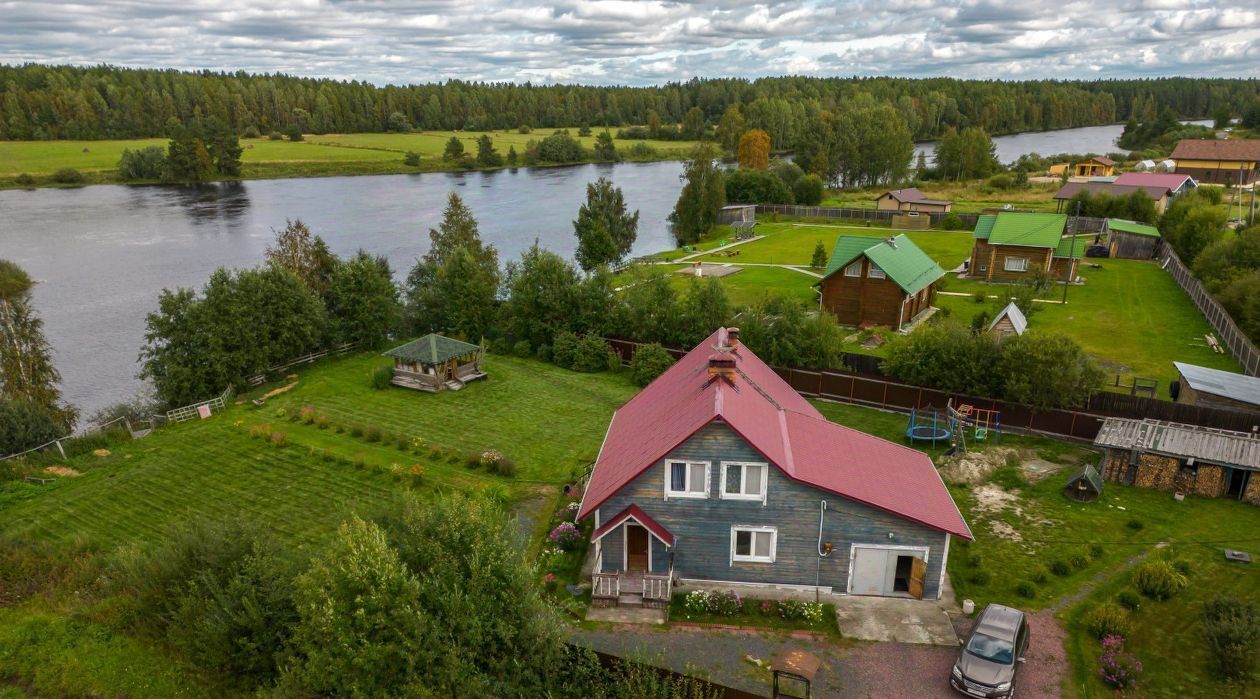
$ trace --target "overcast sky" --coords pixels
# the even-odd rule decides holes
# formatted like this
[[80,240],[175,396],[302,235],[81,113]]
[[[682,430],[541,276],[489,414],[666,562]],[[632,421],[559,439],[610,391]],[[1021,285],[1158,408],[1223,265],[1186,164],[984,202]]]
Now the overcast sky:
[[456,79],[644,85],[702,77],[802,74],[827,76],[882,75],[1026,79],[1160,76],[1260,76],[1260,0],[1171,1],[929,0],[856,0],[841,2],[675,2],[603,0],[543,3],[532,0],[300,0],[111,0],[68,3],[51,0],[0,0],[0,63],[40,62],[289,73],[386,83],[415,83]]

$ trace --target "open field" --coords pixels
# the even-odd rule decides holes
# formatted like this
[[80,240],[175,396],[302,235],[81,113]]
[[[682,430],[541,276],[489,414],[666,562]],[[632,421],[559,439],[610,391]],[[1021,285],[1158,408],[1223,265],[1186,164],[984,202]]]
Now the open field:
[[964,231],[895,231],[889,228],[827,224],[781,222],[759,224],[754,231],[764,239],[740,245],[730,251],[739,253],[731,257],[715,254],[706,255],[698,259],[715,262],[764,263],[809,266],[816,245],[821,241],[829,257],[836,240],[841,235],[883,238],[904,232],[914,243],[946,269],[956,268],[969,256],[972,244],[971,232]]
[[[999,190],[989,186],[984,180],[957,183],[945,182],[921,182],[916,185],[929,198],[949,200],[954,202],[953,211],[960,213],[979,213],[983,208],[1010,206],[1019,209],[1041,211],[1055,211],[1056,205],[1053,195],[1060,188],[1060,184],[1032,184],[1026,189]],[[861,190],[829,191],[821,205],[874,208],[876,198],[887,191],[888,187]]]
[[[310,135],[303,142],[275,141],[266,138],[242,139],[242,179],[314,176],[405,173],[456,169],[441,158],[446,141],[453,135],[464,141],[465,153],[476,154],[476,141],[483,132],[424,132],[416,133]],[[167,145],[167,138],[94,141],[0,141],[0,187],[16,186],[12,179],[23,172],[43,181],[60,168],[75,168],[83,173],[88,183],[119,182],[115,169],[123,150]],[[654,148],[659,159],[683,158],[696,144],[690,141],[616,141],[617,148],[624,153],[638,142]],[[504,157],[512,146],[522,158],[528,141],[541,139],[552,132],[541,130],[528,134],[509,132],[488,132]],[[409,150],[421,154],[420,166],[404,165],[403,157]],[[589,149],[595,142],[594,136],[578,137],[572,128],[571,133]]]
[[[488,362],[490,378],[460,391],[433,395],[393,387],[380,392],[369,387],[370,370],[391,360],[367,354],[303,371],[297,387],[256,409],[246,403],[210,420],[171,427],[141,441],[125,443],[107,457],[87,455],[66,463],[84,474],[43,486],[13,481],[0,486],[0,536],[50,541],[88,540],[99,544],[151,538],[190,513],[212,517],[248,515],[272,526],[289,539],[308,542],[323,537],[351,512],[373,512],[401,488],[413,487],[425,494],[449,488],[466,490],[498,485],[512,498],[528,494],[532,482],[559,484],[595,457],[611,412],[633,393],[632,383],[620,376],[592,382],[583,375],[532,361],[493,356]],[[465,466],[467,452],[497,449],[517,464],[516,478],[504,478]],[[290,419],[306,405],[330,420],[324,429]],[[284,434],[285,446],[277,447],[249,432],[262,424]],[[374,427],[388,436],[372,442],[365,433]],[[409,472],[416,463],[424,474],[417,480]],[[396,437],[406,438],[405,449],[400,449]]]

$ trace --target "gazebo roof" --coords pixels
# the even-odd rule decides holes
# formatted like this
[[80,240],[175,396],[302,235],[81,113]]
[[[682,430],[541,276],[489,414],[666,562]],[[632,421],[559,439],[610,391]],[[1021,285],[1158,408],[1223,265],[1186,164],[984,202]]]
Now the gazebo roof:
[[480,346],[443,336],[432,333],[387,351],[383,355],[415,363],[428,364],[440,364],[457,357],[466,355],[479,351]]

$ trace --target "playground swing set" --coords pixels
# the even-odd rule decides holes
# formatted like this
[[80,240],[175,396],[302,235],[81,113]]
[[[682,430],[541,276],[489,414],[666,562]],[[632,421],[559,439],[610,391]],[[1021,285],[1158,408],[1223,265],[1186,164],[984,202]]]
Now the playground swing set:
[[973,443],[986,441],[991,438],[995,444],[999,442],[1001,432],[1000,411],[978,408],[969,404],[961,404],[955,407],[951,398],[943,412],[931,406],[923,409],[912,409],[905,433],[908,440],[917,442],[930,441],[934,447],[940,441],[948,441],[950,445],[947,454],[966,451],[969,437]]

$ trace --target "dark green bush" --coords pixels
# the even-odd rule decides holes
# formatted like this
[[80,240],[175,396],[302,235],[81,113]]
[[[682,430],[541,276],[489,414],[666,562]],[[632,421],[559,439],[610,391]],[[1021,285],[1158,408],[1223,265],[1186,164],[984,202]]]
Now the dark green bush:
[[942,217],[938,226],[942,229],[951,231],[960,230],[966,228],[961,218],[956,214],[952,212],[949,212]]
[[608,344],[597,335],[589,334],[579,340],[571,369],[576,371],[592,373],[608,370]]
[[968,576],[968,580],[975,585],[986,585],[990,582],[991,577],[987,570],[978,569],[971,572]]
[[1060,559],[1056,559],[1050,563],[1050,571],[1054,574],[1061,577],[1066,577],[1072,573],[1072,569],[1069,563]]
[[1205,603],[1203,613],[1204,630],[1211,653],[1211,661],[1220,677],[1228,679],[1240,679],[1250,677],[1255,670],[1260,652],[1260,610],[1255,605],[1235,598],[1222,596]]
[[383,437],[383,433],[381,429],[374,426],[370,426],[365,429],[364,434],[364,439],[369,442],[375,443],[381,441]]
[[36,179],[28,173],[21,173],[15,177],[15,183],[21,186],[26,187],[32,186],[36,184]]
[[1178,559],[1171,562],[1175,570],[1182,575],[1189,577],[1193,571],[1193,567],[1191,563],[1184,559]]
[[381,390],[388,388],[391,384],[393,376],[393,368],[390,366],[382,366],[375,369],[371,376],[371,384],[374,389]]
[[1144,595],[1155,600],[1167,600],[1186,587],[1188,583],[1186,576],[1177,571],[1169,562],[1162,560],[1156,560],[1143,563],[1134,569],[1133,578],[1135,587]]
[[580,339],[575,333],[565,331],[556,334],[553,342],[552,361],[558,366],[565,368],[572,368],[577,358]]
[[503,337],[499,337],[492,340],[491,341],[488,348],[491,353],[503,356],[511,355],[512,348],[511,345],[507,339]]
[[0,456],[24,451],[65,435],[66,431],[49,411],[33,402],[25,400],[0,400]]
[[1087,555],[1080,553],[1072,555],[1069,560],[1071,567],[1076,570],[1082,570],[1088,567],[1090,559]]
[[53,182],[61,184],[79,184],[84,182],[85,178],[79,170],[68,167],[59,169],[52,174],[51,178]]
[[1084,620],[1085,627],[1092,636],[1098,639],[1111,635],[1117,635],[1127,637],[1131,626],[1131,620],[1128,610],[1116,604],[1110,602],[1106,602],[1099,605],[1085,615]]
[[799,178],[791,186],[796,204],[810,206],[815,206],[821,203],[824,193],[823,181],[817,174],[810,174]]
[[243,132],[243,137],[249,139],[255,139],[260,138],[261,134],[259,128],[253,125],[248,125]]
[[1037,593],[1037,588],[1035,584],[1030,581],[1024,580],[1017,583],[1015,587],[1016,594],[1026,599],[1032,599],[1036,597]]
[[1043,566],[1036,566],[1034,569],[1030,577],[1033,582],[1037,584],[1045,584],[1049,578],[1049,571]]
[[118,172],[121,177],[128,180],[147,179],[157,180],[161,178],[166,167],[167,156],[166,149],[160,146],[151,146],[136,150],[124,149],[117,165]]
[[657,343],[652,343],[638,348],[629,364],[634,382],[640,386],[646,386],[671,367],[674,363],[674,359],[664,347]]
[[1121,606],[1131,611],[1137,611],[1141,605],[1141,597],[1134,591],[1130,589],[1125,589],[1117,594],[1115,600]]
[[1136,519],[1130,519],[1126,524],[1127,528],[1134,531],[1140,531],[1144,529],[1144,522],[1140,520]]
[[419,154],[408,150],[404,157],[404,164],[408,166],[419,166],[421,162],[421,158]]
[[283,140],[284,136],[281,132],[277,131],[271,131],[268,136],[269,140],[274,141],[279,141]]
[[552,349],[551,345],[539,345],[536,355],[538,360],[549,363],[552,361]]
[[1103,546],[1099,544],[1091,544],[1089,551],[1089,555],[1091,559],[1097,560],[1102,558],[1105,553],[1105,550]]
[[350,433],[351,437],[356,438],[362,438],[364,434],[364,430],[361,426],[355,425],[350,428]]
[[529,358],[533,356],[533,352],[529,342],[525,340],[522,340],[515,343],[512,347],[512,351],[515,356],[522,358]]

